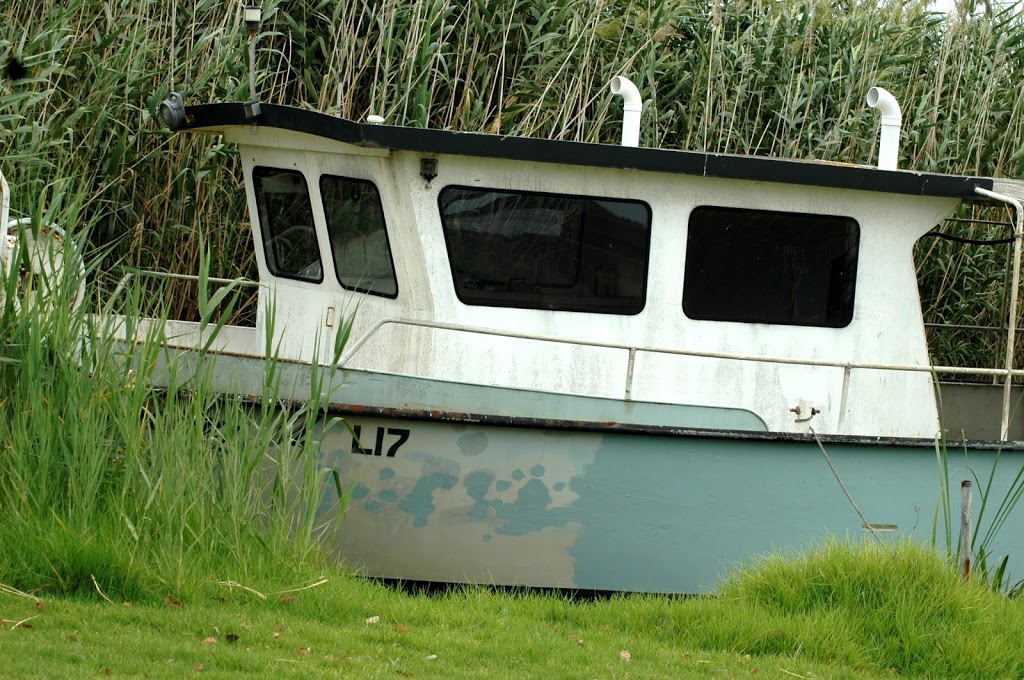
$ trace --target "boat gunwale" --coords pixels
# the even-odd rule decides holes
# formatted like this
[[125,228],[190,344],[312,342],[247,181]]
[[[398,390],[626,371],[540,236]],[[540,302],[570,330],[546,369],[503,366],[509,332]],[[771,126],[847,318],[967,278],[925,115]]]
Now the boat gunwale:
[[[608,435],[637,435],[661,437],[785,442],[814,445],[816,441],[826,444],[880,448],[902,447],[934,449],[941,444],[952,454],[965,449],[969,452],[998,450],[1005,453],[1024,454],[1024,441],[972,440],[940,440],[924,438],[860,435],[695,428],[625,423],[533,418],[399,407],[378,407],[332,401],[324,406],[324,415],[390,419],[463,425],[469,424],[490,427],[543,430]],[[275,401],[276,406],[303,407],[308,403],[298,399],[281,398]],[[262,404],[261,398],[249,395],[239,395],[242,402],[257,406]]]
[[183,124],[174,130],[216,133],[230,127],[266,127],[306,134],[365,148],[534,162],[679,174],[711,178],[777,183],[895,194],[953,198],[985,202],[974,189],[993,190],[993,178],[897,170],[819,161],[689,151],[497,135],[477,132],[464,132],[360,123],[316,111],[281,105],[263,104],[258,119],[246,118],[244,103],[233,102],[188,106]]

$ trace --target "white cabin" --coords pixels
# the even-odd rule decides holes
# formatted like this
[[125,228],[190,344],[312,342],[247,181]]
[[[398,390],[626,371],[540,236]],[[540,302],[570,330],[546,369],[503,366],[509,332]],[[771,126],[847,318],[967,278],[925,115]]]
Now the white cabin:
[[912,256],[913,244],[979,187],[991,190],[991,180],[831,164],[607,146],[359,124],[308,111],[265,105],[258,126],[247,123],[238,104],[191,108],[190,129],[220,132],[240,149],[262,285],[257,328],[249,341],[235,332],[228,350],[260,354],[272,309],[273,334],[282,359],[330,362],[333,339],[345,316],[356,313],[350,340],[340,359],[345,368],[458,382],[632,401],[737,408],[751,411],[773,432],[932,438],[940,428]]

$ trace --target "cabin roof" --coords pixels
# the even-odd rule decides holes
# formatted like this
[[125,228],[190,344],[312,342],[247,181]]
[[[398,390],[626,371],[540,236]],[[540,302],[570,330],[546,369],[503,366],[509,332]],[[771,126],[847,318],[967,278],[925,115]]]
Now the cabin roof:
[[[358,123],[323,113],[281,105],[262,104],[258,125],[312,135],[361,147],[436,154],[446,154],[592,167],[627,169],[708,177],[870,191],[896,194],[976,199],[975,187],[993,190],[993,180],[989,178],[928,173],[905,170],[887,171],[872,167],[824,162],[589,143]],[[242,103],[219,103],[186,107],[185,121],[177,130],[218,131],[230,127],[251,126]]]

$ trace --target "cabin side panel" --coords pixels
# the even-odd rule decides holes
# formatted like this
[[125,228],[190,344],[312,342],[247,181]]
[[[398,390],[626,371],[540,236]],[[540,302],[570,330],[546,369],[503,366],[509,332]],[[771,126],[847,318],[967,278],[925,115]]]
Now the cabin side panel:
[[[345,367],[458,382],[618,399],[748,409],[775,431],[802,432],[813,426],[819,432],[896,436],[931,436],[936,427],[935,401],[928,374],[870,368],[876,365],[928,366],[911,251],[914,241],[955,207],[956,199],[925,198],[613,169],[403,152],[347,152],[346,144],[329,151],[274,149],[265,141],[242,148],[247,177],[257,180],[263,166],[288,170],[304,177],[310,199],[322,277],[312,281],[304,270],[274,270],[275,251],[262,241],[270,234],[260,222],[261,196],[248,187],[262,281],[261,328],[273,328],[282,357],[303,360],[319,347],[320,361],[330,361],[333,341],[347,315],[355,313],[349,344],[341,356]],[[693,214],[711,209],[817,215],[856,224],[857,256],[854,300],[847,317],[793,324],[690,318],[684,308],[687,246]],[[324,176],[358,187],[372,185],[380,200],[395,286],[371,295],[335,269],[347,266],[332,242],[334,211],[325,205]],[[610,224],[637,205],[648,223],[632,236],[594,231],[575,253],[546,244],[569,228],[564,216],[581,210]],[[538,271],[577,266],[595,253],[604,259],[592,267],[593,289],[621,291],[625,304],[605,308],[572,291],[572,279],[536,279]],[[483,216],[503,202],[517,206],[517,226],[503,225],[506,250],[489,244]],[[641,282],[616,269],[615,252],[646,248],[645,276]],[[770,261],[752,275],[750,261],[737,257],[736,277],[774,275],[777,269]],[[877,415],[877,405],[895,393],[907,407]],[[536,262],[524,260],[523,233],[536,248]],[[271,309],[278,316],[273,325],[265,317]],[[731,273],[726,261],[717,275]]]
[[[571,168],[448,157],[438,159],[438,176],[428,183],[419,177],[419,156],[395,154],[396,183],[410,186],[437,318],[460,328],[493,329],[504,333],[564,338],[582,341],[573,348],[523,339],[520,344],[463,330],[394,329],[395,334],[418,334],[418,354],[405,365],[408,372],[439,378],[642,400],[751,408],[776,431],[803,431],[808,422],[790,409],[816,409],[816,428],[828,432],[930,436],[935,430],[935,409],[928,375],[886,372],[885,377],[843,369],[843,363],[928,365],[910,250],[914,241],[956,205],[952,199],[908,199],[853,192],[607,170]],[[645,305],[635,316],[465,305],[453,292],[452,267],[437,204],[442,190],[454,184],[590,196],[642,201],[652,206],[651,251]],[[857,295],[851,323],[839,328],[694,320],[682,313],[682,264],[686,254],[687,218],[696,207],[707,204],[855,217],[861,226]],[[882,429],[848,416],[855,403],[876,404],[884,393],[894,389],[911,397],[915,406],[887,421]],[[714,358],[716,354],[826,362],[836,366],[817,367]],[[636,351],[586,347],[583,343],[616,344]],[[464,357],[455,367],[447,358],[452,356]],[[368,355],[360,367],[373,366]]]

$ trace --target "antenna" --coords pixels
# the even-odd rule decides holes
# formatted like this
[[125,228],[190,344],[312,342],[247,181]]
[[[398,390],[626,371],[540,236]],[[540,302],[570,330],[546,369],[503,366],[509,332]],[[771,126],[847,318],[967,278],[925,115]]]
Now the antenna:
[[171,34],[170,68],[169,83],[170,90],[167,98],[163,99],[158,109],[158,116],[165,126],[172,130],[178,130],[186,121],[186,117],[183,97],[175,91],[176,59],[176,30],[177,24],[176,11],[177,3],[172,3]]

